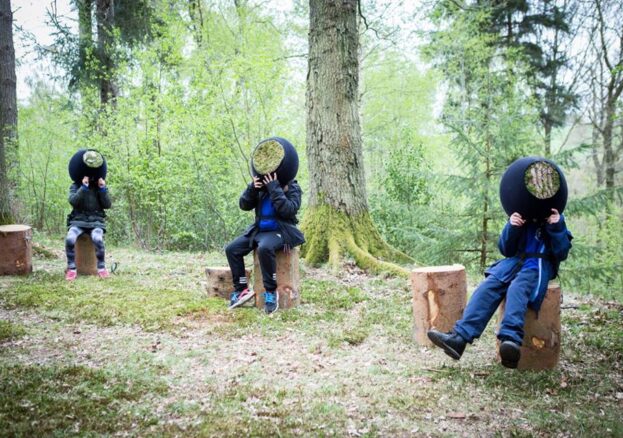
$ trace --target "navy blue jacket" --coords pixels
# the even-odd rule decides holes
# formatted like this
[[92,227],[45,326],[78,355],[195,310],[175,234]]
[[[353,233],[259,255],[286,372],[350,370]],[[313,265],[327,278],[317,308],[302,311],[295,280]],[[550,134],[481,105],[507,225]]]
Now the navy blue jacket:
[[[566,227],[563,214],[561,216],[559,222],[555,224],[544,224],[540,226],[542,241],[538,251],[542,256],[538,260],[538,278],[530,297],[529,306],[538,312],[543,301],[549,281],[557,276],[560,263],[567,258],[573,237]],[[498,246],[500,251],[506,258],[495,262],[485,271],[485,275],[492,275],[503,282],[511,282],[520,270],[523,264],[523,256],[526,245],[526,226],[516,227],[507,222],[499,238]]]
[[255,223],[248,227],[244,234],[246,237],[250,237],[259,230],[258,224],[261,212],[261,202],[264,197],[269,196],[274,207],[275,211],[275,218],[284,240],[284,245],[291,248],[303,244],[305,241],[303,233],[296,226],[298,221],[296,216],[301,204],[302,191],[297,182],[294,180],[287,184],[288,189],[285,193],[278,181],[273,181],[266,186],[266,190],[256,190],[251,182],[242,194],[239,201],[239,205],[242,210],[249,211],[255,209],[256,218]]

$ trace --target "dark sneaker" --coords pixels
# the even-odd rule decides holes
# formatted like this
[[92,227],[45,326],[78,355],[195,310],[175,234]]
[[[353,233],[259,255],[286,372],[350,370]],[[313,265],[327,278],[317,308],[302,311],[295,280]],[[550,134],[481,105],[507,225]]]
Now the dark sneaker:
[[456,360],[460,359],[465,349],[466,341],[458,334],[454,332],[443,333],[434,329],[427,332],[428,338],[437,346],[443,349],[447,355]]
[[501,342],[500,348],[499,353],[500,351],[501,362],[504,367],[515,369],[518,365],[520,358],[521,354],[520,345],[513,341],[507,340]]
[[277,310],[279,306],[278,305],[278,293],[277,291],[273,292],[265,291],[264,294],[265,304],[264,309],[267,314],[271,314]]
[[[230,298],[230,304],[229,309],[232,309],[238,307],[253,298],[256,294],[251,290],[247,288],[240,292],[233,292]],[[233,295],[236,294],[236,296]]]

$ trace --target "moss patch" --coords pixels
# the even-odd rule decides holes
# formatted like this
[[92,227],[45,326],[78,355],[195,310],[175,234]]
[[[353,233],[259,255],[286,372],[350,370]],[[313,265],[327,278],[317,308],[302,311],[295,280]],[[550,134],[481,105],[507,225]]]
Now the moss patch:
[[301,227],[305,234],[307,242],[302,248],[302,254],[308,264],[317,265],[327,262],[335,271],[339,268],[343,257],[346,253],[352,256],[359,267],[374,272],[383,272],[407,278],[410,271],[392,262],[407,263],[414,263],[413,259],[387,244],[382,238],[376,229],[368,213],[352,216],[344,214],[326,204],[308,208]]
[[281,144],[274,140],[268,140],[259,144],[255,149],[252,156],[252,161],[254,169],[260,174],[267,174],[276,171],[284,158],[285,152]]
[[555,168],[550,164],[543,161],[532,163],[526,170],[524,177],[524,181],[529,192],[537,198],[540,199],[548,199],[554,196],[558,191],[560,187],[560,176]]

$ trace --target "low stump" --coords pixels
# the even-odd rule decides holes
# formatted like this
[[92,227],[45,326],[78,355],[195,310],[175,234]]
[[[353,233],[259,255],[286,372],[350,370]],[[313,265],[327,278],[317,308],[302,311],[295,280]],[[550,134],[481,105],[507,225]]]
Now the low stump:
[[[207,293],[209,297],[218,297],[226,299],[229,299],[231,293],[234,289],[233,284],[233,280],[231,270],[229,267],[207,267],[205,271],[207,279],[206,287]],[[251,271],[248,268],[245,272],[248,280],[250,277]]]
[[[552,369],[556,367],[559,361],[561,342],[561,320],[560,307],[562,296],[561,287],[555,283],[550,283],[541,307],[538,313],[531,309],[527,309],[524,326],[524,334],[520,360],[517,368],[521,370],[537,370]],[[505,300],[501,303],[498,315],[498,329],[504,314]],[[499,340],[498,343],[498,360],[500,360],[499,351]]]
[[[288,309],[300,305],[300,284],[299,261],[299,252],[298,248],[293,248],[289,252],[279,251],[276,252],[277,278],[277,289],[279,297],[279,309]],[[254,286],[256,307],[264,309],[264,288],[262,278],[262,273],[257,254],[254,250]]]
[[97,259],[94,245],[89,234],[83,233],[78,238],[75,245],[75,257],[76,267],[78,275],[97,275]]
[[32,272],[33,267],[32,262],[32,229],[30,226],[18,224],[0,225],[0,275],[26,275]]
[[414,317],[413,334],[415,341],[421,346],[433,346],[427,336],[427,331],[433,328],[443,332],[451,330],[457,320],[461,318],[466,305],[467,285],[465,268],[460,264],[446,266],[437,266],[416,268],[411,273],[411,285],[413,296],[413,313]]

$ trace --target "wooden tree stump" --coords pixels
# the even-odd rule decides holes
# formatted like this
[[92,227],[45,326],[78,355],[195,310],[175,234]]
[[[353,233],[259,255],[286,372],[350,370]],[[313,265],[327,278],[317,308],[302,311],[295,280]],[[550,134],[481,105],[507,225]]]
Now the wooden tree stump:
[[[277,251],[276,255],[277,273],[277,290],[279,294],[279,309],[288,309],[296,306],[300,304],[300,285],[299,262],[299,248],[294,248],[289,252]],[[264,305],[264,299],[263,292],[265,291],[262,279],[262,273],[257,254],[254,250],[254,286],[256,307],[263,309]]]
[[75,245],[75,258],[77,271],[79,275],[97,275],[97,260],[94,245],[89,234],[83,233],[85,234],[80,235]]
[[32,262],[32,230],[30,226],[17,224],[5,225],[0,226],[0,275],[26,275],[32,272],[33,267]]
[[[560,286],[555,283],[550,283],[543,302],[538,314],[532,309],[527,309],[524,326],[524,335],[520,360],[517,368],[523,370],[535,370],[552,369],[556,367],[559,360],[561,341],[561,326],[560,307],[562,294]],[[504,314],[505,300],[501,303],[498,315],[498,330]],[[499,340],[498,343],[498,360],[500,360],[499,351]]]
[[461,265],[452,265],[450,266],[443,266],[423,267],[414,269],[411,274],[411,284],[413,295],[413,312],[414,316],[413,335],[416,342],[422,346],[432,346],[426,332],[432,328],[445,332],[451,330],[457,320],[461,318],[466,304],[467,285],[465,268]]
[[[208,267],[206,270],[207,282],[206,287],[207,293],[209,297],[220,297],[228,300],[233,289],[233,282],[231,270],[229,267]],[[248,281],[250,281],[251,270],[247,269],[245,271]]]

